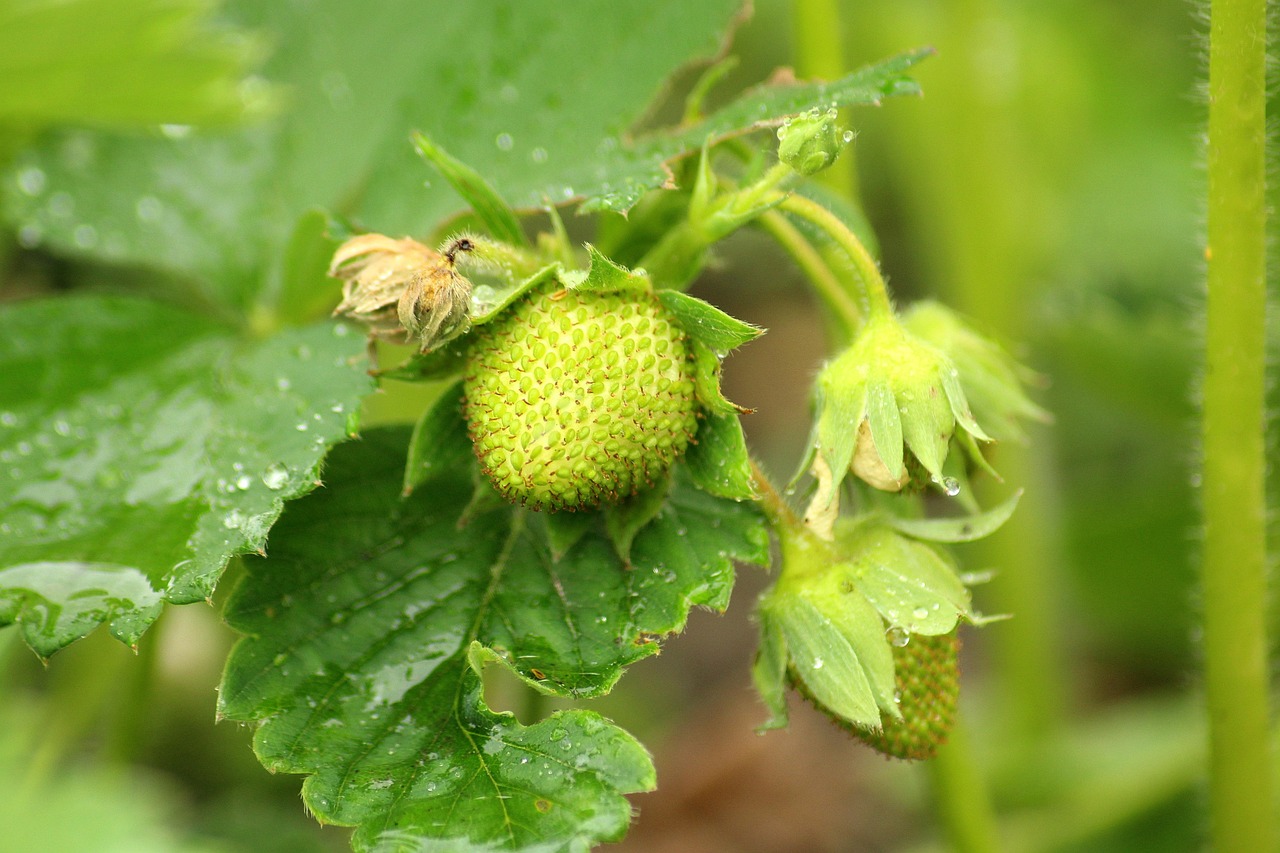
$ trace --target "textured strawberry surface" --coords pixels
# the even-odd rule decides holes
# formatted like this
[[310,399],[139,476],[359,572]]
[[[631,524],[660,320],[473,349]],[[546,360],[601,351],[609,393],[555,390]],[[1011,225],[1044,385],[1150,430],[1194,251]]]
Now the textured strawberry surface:
[[917,760],[931,758],[946,741],[955,719],[959,688],[958,657],[959,642],[955,631],[949,634],[935,636],[913,635],[907,644],[893,649],[898,696],[903,719],[895,720],[884,717],[882,731],[858,730],[858,737],[882,753],[899,758]]
[[648,294],[553,290],[536,294],[481,330],[465,374],[465,414],[477,457],[490,482],[506,499],[539,510],[581,509],[615,502],[656,481],[684,451],[696,430],[697,419],[692,366],[682,329],[656,298]]

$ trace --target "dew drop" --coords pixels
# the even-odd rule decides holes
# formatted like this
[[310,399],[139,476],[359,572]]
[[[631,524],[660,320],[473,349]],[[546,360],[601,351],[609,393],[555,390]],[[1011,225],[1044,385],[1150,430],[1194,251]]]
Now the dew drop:
[[946,477],[941,480],[941,485],[946,495],[953,497],[957,496],[960,492],[961,488],[958,480],[951,477]]
[[251,483],[251,478],[246,475],[241,475],[236,479],[235,484],[237,488],[242,491],[248,489]]
[[8,411],[0,412],[0,426],[9,427],[15,426],[18,422],[18,417],[14,412]]
[[135,205],[135,214],[139,221],[145,223],[152,223],[158,221],[161,217],[163,213],[163,205],[156,197],[148,195],[139,198]]
[[530,156],[533,162],[538,164],[545,163],[548,158],[548,153],[545,148],[537,147],[532,150]]
[[46,175],[39,167],[29,166],[20,170],[17,175],[17,185],[19,190],[27,196],[36,196],[44,191],[46,184]]
[[29,224],[21,227],[18,233],[18,242],[23,248],[30,249],[38,247],[43,239],[43,230],[38,226],[33,224]]
[[73,242],[78,248],[85,249],[89,249],[95,246],[98,241],[98,234],[97,230],[94,226],[87,224],[81,224],[76,227],[73,232]]
[[910,643],[910,633],[898,626],[893,626],[887,632],[887,637],[891,645],[899,648],[904,647]]
[[176,140],[188,137],[192,131],[192,126],[183,124],[161,124],[160,131],[163,136],[167,138]]
[[823,668],[825,661],[820,657],[814,659],[812,666],[813,670],[819,670]]
[[927,618],[930,612],[924,607],[918,607],[913,610],[913,617],[919,620]]
[[508,151],[512,150],[514,143],[513,136],[509,133],[504,132],[498,134],[495,139],[495,144],[498,149],[502,151]]
[[852,130],[847,130],[843,133],[842,138],[845,143],[849,143],[853,141],[854,137],[854,134]]
[[291,386],[290,380],[286,377],[281,376],[276,379],[276,386],[279,391],[288,391]]
[[274,463],[266,469],[262,476],[263,483],[270,489],[274,491],[283,488],[289,478],[288,470],[283,466],[278,463]]

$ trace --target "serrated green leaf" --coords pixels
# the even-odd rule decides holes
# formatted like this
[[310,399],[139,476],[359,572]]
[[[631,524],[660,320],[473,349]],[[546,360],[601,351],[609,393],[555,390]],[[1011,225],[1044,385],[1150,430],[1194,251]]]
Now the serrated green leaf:
[[606,293],[631,290],[647,292],[653,289],[648,277],[642,272],[636,273],[609,259],[589,242],[586,246],[590,261],[588,270],[584,272],[575,270],[564,273],[562,277],[568,287],[578,290]]
[[763,334],[765,330],[734,318],[711,304],[682,292],[669,289],[658,290],[658,298],[666,308],[676,315],[687,334],[696,339],[715,353],[721,356]]
[[262,56],[264,45],[250,34],[213,26],[208,20],[211,4],[205,0],[63,0],[59,2],[0,2],[0,80],[0,122],[24,126],[64,123],[95,125],[185,124],[234,121],[271,106],[275,92],[263,80],[242,81],[249,65]]
[[0,623],[17,623],[26,641],[40,654],[49,655],[105,621],[123,642],[134,643],[158,614],[162,601],[184,603],[207,598],[230,556],[260,549],[284,501],[314,489],[328,447],[347,437],[361,398],[372,387],[361,362],[362,339],[345,325],[329,324],[290,330],[266,341],[250,342],[208,320],[158,303],[122,297],[83,297],[18,303],[0,312],[0,461],[10,487],[0,496]]
[[900,55],[852,73],[829,83],[804,82],[787,85],[765,85],[744,94],[703,121],[690,127],[657,132],[620,147],[616,164],[609,163],[607,185],[585,193],[584,210],[606,209],[624,211],[636,202],[645,191],[664,185],[667,174],[665,164],[671,159],[699,150],[705,146],[757,128],[778,125],[787,117],[818,108],[878,105],[884,97],[919,94],[919,85],[905,76],[907,69],[932,53],[932,49],[922,49]]
[[[19,160],[3,181],[5,214],[27,244],[117,262],[158,267],[197,279],[213,297],[236,306],[252,304],[265,277],[260,275],[288,238],[288,227],[307,209],[332,210],[382,234],[424,234],[464,203],[443,181],[421,190],[422,166],[409,140],[417,128],[486,178],[497,194],[517,207],[563,203],[611,182],[609,159],[621,155],[619,139],[641,117],[666,78],[693,58],[716,55],[741,0],[711,0],[692,5],[679,0],[609,5],[606,18],[592,0],[502,4],[493,14],[463,14],[445,0],[388,0],[375,13],[343,0],[319,0],[304,6],[241,0],[229,4],[227,18],[264,33],[278,48],[262,73],[290,90],[290,109],[271,124],[234,134],[154,140],[86,132],[54,135]],[[21,176],[40,174],[39,185]]]
[[514,671],[554,692],[589,696],[609,689],[624,666],[656,651],[655,637],[681,628],[692,604],[721,608],[727,603],[734,558],[763,561],[768,555],[764,524],[751,508],[717,499],[677,481],[668,505],[635,537],[631,570],[624,569],[602,531],[590,531],[556,563],[536,515],[509,505],[473,518],[464,530],[457,526],[458,511],[470,488],[471,468],[444,472],[402,501],[396,483],[408,437],[404,430],[377,430],[333,453],[328,469],[330,487],[291,508],[274,530],[270,559],[247,563],[248,574],[227,606],[229,624],[247,634],[232,653],[221,690],[220,712],[235,719],[262,721],[254,746],[269,769],[314,774],[303,787],[308,807],[326,821],[358,826],[356,843],[364,849],[390,831],[412,845],[455,843],[458,849],[564,849],[618,837],[630,812],[620,793],[650,786],[649,764],[628,736],[593,715],[573,711],[528,728],[485,708],[470,660],[473,641],[493,649]]
[[442,392],[432,405],[425,411],[415,426],[410,441],[403,479],[403,491],[406,496],[439,472],[455,470],[471,455],[471,446],[462,416],[463,382],[459,381]]
[[1011,517],[1022,495],[1021,489],[1007,500],[989,510],[972,515],[958,518],[911,519],[888,516],[886,520],[894,529],[911,537],[935,542],[952,543],[972,542],[984,538],[997,530]]
[[686,452],[685,463],[694,481],[701,489],[715,495],[740,501],[753,500],[757,497],[750,458],[740,420],[736,413],[723,415],[709,412],[700,423],[695,443]]
[[442,174],[453,188],[468,204],[493,237],[512,245],[527,245],[525,234],[514,212],[478,172],[450,155],[421,132],[414,132],[412,139],[420,154]]

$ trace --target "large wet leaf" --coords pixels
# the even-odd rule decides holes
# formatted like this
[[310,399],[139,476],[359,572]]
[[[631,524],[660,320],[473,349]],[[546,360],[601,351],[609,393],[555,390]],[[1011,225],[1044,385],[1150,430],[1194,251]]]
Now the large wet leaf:
[[260,45],[244,33],[212,27],[206,19],[212,5],[206,0],[61,0],[57,2],[22,0],[0,2],[0,97],[0,123],[23,126],[69,121],[95,124],[224,122],[240,118],[248,109],[266,106],[270,89],[260,80],[241,79],[251,58],[261,54]]
[[[409,437],[406,430],[376,430],[332,454],[327,489],[291,507],[274,531],[270,558],[248,563],[248,575],[228,605],[227,621],[249,636],[234,649],[221,690],[221,713],[232,718],[262,721],[254,746],[269,769],[314,774],[303,788],[308,805],[322,820],[358,826],[357,846],[370,847],[387,832],[406,840],[403,849],[496,850],[576,850],[622,834],[631,811],[621,793],[650,787],[653,774],[643,750],[621,731],[585,711],[562,713],[529,728],[484,706],[476,662],[494,656],[545,691],[589,696],[609,689],[625,665],[657,650],[657,636],[681,628],[693,603],[722,609],[728,602],[734,557],[760,561],[768,555],[765,529],[752,508],[677,485],[667,506],[636,537],[625,569],[602,528],[589,529],[557,562],[552,557],[541,515],[502,504],[473,512],[464,528],[457,521],[473,490],[474,465],[464,445],[438,455],[433,477],[402,500],[399,481]],[[413,838],[454,846],[413,846]]]
[[250,341],[205,318],[154,302],[122,297],[79,297],[14,304],[0,314],[0,547],[0,624],[17,623],[30,646],[46,656],[107,621],[114,636],[132,644],[156,617],[164,601],[182,603],[206,598],[231,555],[260,549],[285,500],[310,491],[317,483],[320,462],[331,445],[346,438],[369,380],[359,359],[363,336],[333,323],[291,330],[264,341]]
[[236,304],[251,302],[258,280],[244,270],[268,266],[301,212],[317,207],[335,209],[382,233],[421,235],[464,204],[413,150],[410,133],[419,129],[489,180],[509,200],[538,205],[554,189],[553,201],[565,202],[566,175],[598,160],[641,115],[669,75],[693,58],[716,53],[741,0],[657,0],[642,4],[601,4],[585,0],[543,4],[495,0],[473,8],[443,1],[395,0],[370,8],[340,0],[298,3],[229,3],[227,17],[270,36],[277,48],[263,75],[290,88],[290,109],[269,125],[229,135],[142,138],[79,131],[55,135],[20,159],[6,184],[7,214],[28,246],[40,243],[65,252],[156,266],[200,277],[207,289]]

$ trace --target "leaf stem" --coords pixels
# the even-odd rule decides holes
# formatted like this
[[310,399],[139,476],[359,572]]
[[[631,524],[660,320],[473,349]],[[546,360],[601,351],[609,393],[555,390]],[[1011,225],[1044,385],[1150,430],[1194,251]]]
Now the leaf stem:
[[767,211],[758,220],[759,226],[774,239],[789,256],[809,281],[815,292],[839,327],[844,339],[841,344],[847,343],[861,326],[864,318],[855,298],[849,293],[809,240],[781,214],[775,211]]
[[760,503],[771,523],[776,527],[784,527],[796,530],[803,530],[804,526],[802,521],[794,512],[770,480],[754,457],[751,461],[751,470],[755,485],[760,497]]
[[1267,645],[1265,611],[1267,598],[1264,409],[1266,238],[1265,188],[1266,0],[1214,0],[1211,4],[1209,73],[1206,349],[1202,410],[1204,543],[1202,564],[1205,679],[1210,751],[1210,806],[1213,847],[1219,851],[1274,850],[1271,813]]
[[963,721],[958,718],[947,742],[927,765],[937,807],[937,814],[942,824],[949,848],[957,853],[996,853],[1000,848],[996,821],[981,771],[976,763]]
[[847,253],[861,280],[863,297],[871,317],[891,316],[893,311],[888,289],[877,263],[869,251],[857,236],[837,217],[821,205],[801,195],[792,193],[780,201],[779,208],[809,222],[827,234],[841,249]]

